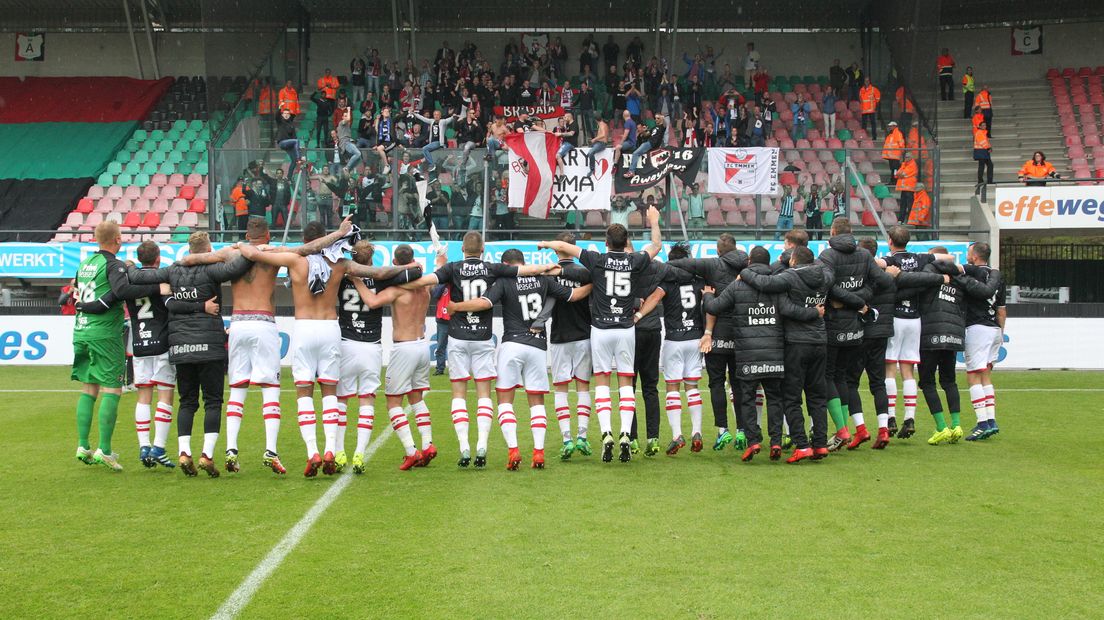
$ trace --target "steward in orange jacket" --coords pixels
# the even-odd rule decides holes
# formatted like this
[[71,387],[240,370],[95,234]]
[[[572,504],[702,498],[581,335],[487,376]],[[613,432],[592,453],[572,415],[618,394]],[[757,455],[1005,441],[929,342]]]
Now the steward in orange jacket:
[[1019,180],[1029,186],[1046,186],[1046,178],[1060,178],[1053,165],[1045,159],[1045,154],[1040,151],[1036,151],[1033,155],[1032,159],[1025,163],[1018,173]]
[[300,111],[299,94],[292,85],[292,81],[288,80],[283,88],[279,91],[278,100],[278,104],[279,110],[287,109],[294,115],[298,115]]
[[326,99],[332,100],[336,99],[337,90],[339,89],[340,85],[338,79],[332,75],[331,71],[328,67],[323,75],[317,82],[318,89],[322,91]]

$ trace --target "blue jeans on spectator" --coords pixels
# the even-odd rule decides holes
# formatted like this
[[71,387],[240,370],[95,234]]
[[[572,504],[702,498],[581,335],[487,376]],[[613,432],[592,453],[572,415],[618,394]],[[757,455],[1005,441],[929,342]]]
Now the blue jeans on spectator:
[[568,142],[564,141],[559,148],[557,152],[557,157],[561,158],[565,156],[570,151],[575,148],[574,145]]
[[351,171],[355,169],[356,165],[362,160],[362,154],[355,144],[349,142],[344,145],[343,150],[350,158],[345,167],[346,171]]
[[502,148],[502,142],[497,139],[492,137],[487,137],[487,145],[488,155],[492,160],[496,157],[498,149]]
[[796,121],[793,126],[794,131],[793,134],[793,139],[804,139],[806,136],[806,124],[803,122],[797,123]]
[[588,149],[586,156],[587,163],[591,174],[593,175],[595,166],[596,156],[607,148],[606,142],[598,141],[591,144],[593,145]]
[[778,241],[781,240],[785,232],[793,229],[794,223],[793,216],[779,216],[776,225],[776,231],[774,240]]
[[447,207],[444,213],[433,215],[432,220],[434,226],[441,235],[448,228],[449,222],[448,212],[447,214]]
[[446,321],[437,320],[437,345],[435,351],[436,369],[439,374],[444,372],[447,358],[448,334],[449,323]]
[[294,174],[301,156],[298,139],[286,139],[278,142],[278,147],[286,152],[291,159],[291,164],[286,177],[291,178]]
[[650,142],[645,142],[636,148],[632,153],[632,157],[630,161],[629,171],[634,173],[639,163],[640,157],[648,153],[651,148]]
[[468,231],[482,231],[483,221],[483,216],[470,216],[468,223]]
[[379,76],[370,76],[366,76],[367,89],[371,92],[378,98],[380,94],[380,80]]
[[435,166],[431,154],[434,151],[443,148],[443,144],[438,141],[432,141],[422,148],[422,152],[427,164],[431,168]]

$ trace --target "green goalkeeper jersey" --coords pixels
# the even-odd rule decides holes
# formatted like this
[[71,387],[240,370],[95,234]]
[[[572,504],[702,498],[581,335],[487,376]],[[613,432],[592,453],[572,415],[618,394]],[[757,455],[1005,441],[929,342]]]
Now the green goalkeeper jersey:
[[[107,296],[112,290],[112,278],[126,280],[125,265],[111,253],[101,250],[84,259],[79,265],[76,277],[77,302],[82,303],[89,303]],[[114,303],[106,311],[96,314],[80,311],[76,313],[73,338],[75,342],[90,341],[122,337],[124,326],[124,311],[122,303]]]

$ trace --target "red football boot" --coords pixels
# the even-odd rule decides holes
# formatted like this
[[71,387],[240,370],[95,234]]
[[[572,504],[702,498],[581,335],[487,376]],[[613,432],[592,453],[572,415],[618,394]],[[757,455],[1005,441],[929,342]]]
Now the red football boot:
[[336,471],[337,467],[336,466],[335,456],[332,452],[328,451],[323,455],[322,462],[322,470],[325,475],[333,475]]
[[518,447],[509,448],[506,469],[510,471],[516,471],[521,463],[520,453]]
[[821,460],[828,457],[829,453],[829,448],[825,447],[815,448],[814,447],[813,452],[811,459],[814,460]]
[[771,461],[777,461],[781,459],[782,453],[782,449],[780,445],[771,445],[770,448],[770,455],[769,457]]
[[856,431],[847,447],[848,450],[854,450],[864,443],[870,440],[871,436],[864,424],[857,426]]
[[423,458],[423,454],[420,450],[416,450],[413,454],[404,457],[404,459],[400,465],[399,470],[404,471],[410,470],[411,468],[416,466]]
[[813,451],[811,448],[798,448],[793,451],[790,457],[786,459],[787,463],[793,464],[812,457]]
[[871,448],[880,450],[884,449],[888,446],[890,438],[889,432],[887,428],[878,428],[877,438]]
[[545,457],[543,449],[534,449],[532,459],[531,468],[536,469],[544,469],[545,463]]
[[307,462],[304,472],[304,476],[310,478],[315,477],[319,469],[323,463],[322,459],[319,454],[315,453]]
[[417,467],[426,467],[437,455],[437,450],[431,442],[426,448],[421,451],[422,457],[420,461],[414,465]]
[[761,451],[761,445],[757,443],[751,445],[746,449],[741,458],[742,462],[751,462],[755,455]]

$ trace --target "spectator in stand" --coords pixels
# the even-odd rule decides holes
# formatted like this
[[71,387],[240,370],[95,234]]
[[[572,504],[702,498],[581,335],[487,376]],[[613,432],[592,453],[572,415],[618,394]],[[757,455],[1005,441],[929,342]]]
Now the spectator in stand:
[[793,228],[794,224],[794,213],[796,198],[791,185],[783,185],[783,195],[778,204],[778,217],[774,239],[776,241],[780,241],[785,233]]
[[382,107],[380,114],[375,121],[375,150],[382,163],[382,174],[386,176],[390,171],[390,164],[389,159],[391,151],[398,145],[398,130],[395,122],[391,115],[391,107]]
[[335,142],[336,156],[331,168],[333,174],[337,176],[341,159],[348,158],[344,168],[346,173],[351,172],[361,160],[361,153],[352,139],[351,116],[351,109],[347,107],[343,109],[342,119],[336,129],[331,134]]
[[623,196],[617,195],[611,201],[610,220],[610,225],[620,224],[627,229],[629,228],[629,217],[632,210],[634,210],[627,200]]
[[859,99],[860,91],[865,78],[858,62],[854,62],[847,68],[848,82],[848,87],[849,101],[854,101]]
[[918,165],[911,152],[905,149],[901,165],[894,174],[896,181],[895,188],[900,194],[898,221],[907,221],[913,202],[919,175]]
[[294,120],[295,116],[289,108],[284,108],[277,119],[276,136],[276,145],[288,155],[291,161],[288,172],[288,177],[293,178],[301,159],[300,147]]
[[366,82],[365,77],[367,66],[365,60],[359,56],[355,56],[350,62],[350,84],[352,87],[352,96],[354,101],[363,101],[366,89]]
[[944,101],[953,101],[953,72],[956,62],[949,52],[948,48],[943,48],[940,55],[937,59],[937,69],[939,78],[940,90],[940,98]]
[[293,86],[291,80],[287,80],[284,87],[278,92],[278,106],[280,110],[289,110],[293,116],[297,116],[300,112],[299,95],[297,91]]
[[251,176],[243,186],[242,195],[248,203],[246,225],[249,217],[269,218],[269,210],[273,203],[272,188],[274,181],[264,173],[259,161],[251,164],[250,169]]
[[430,303],[434,305],[437,331],[435,354],[436,367],[434,374],[439,376],[445,373],[447,357],[448,335],[450,317],[447,307],[450,300],[449,283],[435,285],[432,291]]
[[602,46],[603,59],[604,65],[616,67],[618,64],[620,49],[619,45],[615,41],[613,35],[609,35],[606,43]]
[[[826,140],[836,136],[836,103],[838,100],[836,87],[828,85],[825,90],[821,103],[821,110],[824,121],[824,130]],[[836,62],[838,67],[838,59]]]
[[664,119],[662,115],[655,116],[655,126],[650,129],[646,129],[640,144],[632,153],[629,169],[624,176],[629,179],[634,175],[639,163],[640,157],[655,149],[660,148],[663,144],[663,139],[666,131]]
[[622,136],[618,156],[618,163],[625,154],[630,154],[637,148],[637,124],[632,118],[629,112],[626,110],[622,112]]
[[835,93],[843,94],[847,84],[847,72],[840,64],[840,60],[836,58],[829,70],[829,84]]
[[848,211],[847,206],[848,200],[848,194],[845,183],[842,178],[837,178],[832,185],[830,198],[833,202],[834,206],[834,217],[848,217]]
[[889,167],[890,178],[895,178],[902,158],[903,149],[905,148],[905,140],[895,121],[891,121],[887,127],[888,132],[883,143],[882,159],[886,161]]
[[977,175],[977,184],[980,186],[983,182],[983,172],[984,174],[984,182],[988,184],[993,184],[993,172],[994,168],[991,158],[991,147],[987,130],[987,125],[983,120],[973,131],[973,159],[978,162]]
[[869,125],[869,134],[872,141],[877,139],[876,115],[881,96],[880,90],[873,86],[868,76],[864,81],[864,86],[859,91],[860,106],[861,112],[861,125],[865,130]]
[[242,176],[240,176],[231,191],[229,197],[233,210],[233,222],[225,222],[225,228],[236,228],[240,234],[240,239],[245,239],[245,233],[249,215],[249,206],[244,194],[248,170],[243,170]]
[[443,235],[444,231],[448,228],[450,195],[443,190],[438,179],[433,179],[427,186],[426,200],[430,210],[430,218],[433,224],[439,232]]
[[907,225],[917,227],[930,228],[932,225],[932,218],[931,209],[932,201],[923,183],[918,183],[917,185],[910,212],[908,214]]
[[377,97],[381,94],[380,81],[383,71],[383,64],[377,49],[373,48],[370,52],[367,62],[366,71],[366,87],[368,91],[373,93]]
[[481,145],[484,141],[485,134],[483,126],[477,117],[476,110],[469,108],[465,118],[458,123],[456,137],[458,146],[462,149],[462,155],[457,167],[461,181],[465,180],[471,150]]
[[586,159],[591,175],[594,175],[597,155],[606,149],[609,143],[609,134],[610,130],[609,125],[600,113],[597,117],[597,127],[595,135],[590,141],[590,146],[587,150]]
[[992,116],[992,99],[988,85],[984,85],[977,94],[975,99],[977,107],[979,107],[981,111],[987,132],[988,137],[992,138],[991,132]]
[[747,50],[744,61],[744,66],[745,84],[752,83],[753,76],[760,72],[761,62],[761,58],[760,53],[756,50],[753,41],[747,44]]
[[[502,231],[511,231],[515,229],[514,213],[509,207],[508,175],[503,174],[495,185],[494,190],[493,198],[495,205],[495,229]],[[508,239],[512,239],[512,232],[500,233],[500,238]]]
[[61,315],[71,316],[76,314],[76,310],[75,305],[77,301],[76,282],[75,278],[69,281],[69,283],[62,287],[58,300]]
[[759,107],[755,105],[754,110],[754,116],[749,118],[749,127],[748,132],[750,146],[757,147],[761,147],[765,146],[765,140],[767,135],[765,130],[766,124],[763,118],[762,113]]
[[632,63],[634,67],[639,67],[643,65],[643,61],[644,45],[639,36],[635,36],[626,49],[626,56],[628,61]]
[[589,81],[582,81],[580,90],[575,101],[575,107],[579,116],[580,122],[581,135],[586,139],[595,134],[595,116],[596,104],[594,92],[591,88]]
[[798,93],[795,102],[791,104],[791,111],[793,118],[793,138],[796,140],[805,139],[808,120],[811,110],[809,103],[805,99],[803,93]]
[[445,63],[451,65],[455,64],[455,52],[449,46],[448,41],[442,41],[442,46],[437,50],[434,62],[439,66],[443,60],[447,62]]
[[694,230],[692,236],[698,239],[702,238],[702,230],[706,227],[704,199],[709,198],[710,194],[702,194],[699,183],[693,183],[688,186],[684,187],[684,197],[687,202],[687,214],[690,228]]
[[428,171],[433,171],[436,167],[431,154],[434,151],[444,147],[446,140],[446,132],[449,125],[460,118],[458,115],[450,114],[449,118],[442,118],[441,110],[434,110],[432,117],[426,117],[419,114],[413,114],[414,118],[426,125],[428,129],[427,134],[428,142],[422,148],[422,152],[428,166]]
[[635,81],[628,81],[625,94],[626,104],[625,102],[626,109],[630,114],[633,120],[638,124],[642,121],[642,117],[643,101],[640,92],[637,87]]
[[762,112],[764,123],[764,133],[769,137],[773,131],[773,123],[777,116],[777,105],[774,99],[770,97],[770,92],[765,92],[763,96],[763,101],[760,105]]
[[977,129],[984,121],[984,117],[981,111],[980,107],[975,105],[973,109],[973,113],[971,117],[971,131]]
[[[371,149],[374,145],[373,140],[375,137],[375,128],[374,115],[370,109],[364,109],[362,104],[362,111],[358,122],[355,145],[360,149]],[[365,99],[365,104],[369,101]]]
[[452,237],[457,238],[465,232],[470,219],[471,207],[468,185],[458,183],[453,185],[450,201],[450,217],[448,227],[453,233]]
[[478,230],[482,231],[484,214],[483,203],[483,193],[482,180],[479,178],[474,178],[469,181],[468,190],[469,219],[467,225],[467,230]]
[[340,86],[337,76],[333,76],[330,68],[325,68],[323,76],[318,79],[317,84],[318,90],[322,91],[324,97],[332,102],[336,100],[337,93]]
[[271,220],[274,226],[281,227],[286,224],[289,216],[289,205],[291,201],[291,194],[293,188],[288,178],[286,178],[282,169],[277,168],[274,173],[272,192]]
[[1018,172],[1018,179],[1027,186],[1046,186],[1046,179],[1050,178],[1057,179],[1061,178],[1051,163],[1046,160],[1045,154],[1041,151],[1034,151],[1032,159],[1028,160]]
[[564,168],[565,164],[563,157],[576,147],[578,139],[578,125],[571,113],[567,112],[561,117],[559,122],[553,133],[559,135],[562,139],[561,145],[557,152],[556,158],[561,171]]
[[701,54],[697,54],[692,58],[684,51],[682,57],[687,66],[686,77],[695,76],[699,81],[704,82],[705,76],[705,66]]
[[975,91],[975,82],[972,67],[968,65],[962,79],[962,90],[964,102],[964,108],[963,118],[969,118],[974,107]]
[[904,86],[899,86],[895,93],[895,99],[899,115],[899,122],[902,127],[910,127],[912,124],[912,120],[915,110],[910,94],[906,90]]
[[762,105],[764,99],[768,91],[770,82],[770,75],[760,66],[752,76],[751,82],[753,85],[757,104]]
[[739,104],[736,98],[729,97],[727,100],[724,119],[724,133],[728,136],[735,135],[741,131],[739,127],[741,119],[743,119],[743,129],[746,129],[747,119],[746,110],[743,106]]
[[326,148],[330,129],[329,122],[333,115],[336,102],[326,97],[324,91],[320,89],[311,94],[311,101],[316,105],[316,116],[313,132],[316,142],[316,148]]

